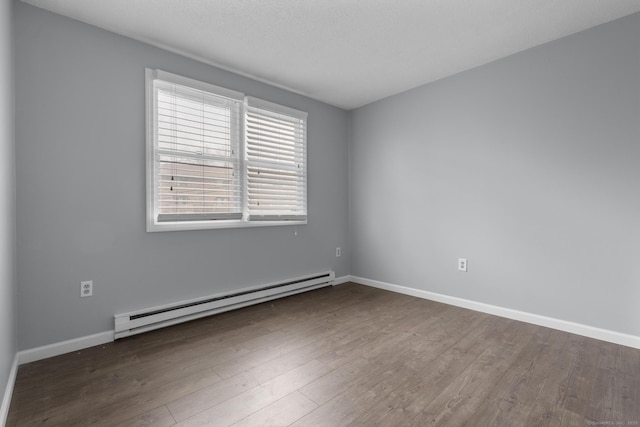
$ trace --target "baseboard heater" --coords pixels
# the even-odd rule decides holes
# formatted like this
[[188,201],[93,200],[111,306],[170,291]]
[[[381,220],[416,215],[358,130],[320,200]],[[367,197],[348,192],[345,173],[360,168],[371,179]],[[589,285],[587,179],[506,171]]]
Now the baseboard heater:
[[330,271],[312,275],[295,278],[284,281],[210,296],[146,309],[122,314],[115,314],[115,339],[123,338],[128,336],[145,332],[211,315],[243,307],[332,285],[335,278],[335,271]]

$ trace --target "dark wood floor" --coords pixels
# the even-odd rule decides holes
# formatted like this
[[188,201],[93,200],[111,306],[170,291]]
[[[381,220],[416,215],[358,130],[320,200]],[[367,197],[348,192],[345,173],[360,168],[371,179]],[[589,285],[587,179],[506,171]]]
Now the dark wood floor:
[[25,365],[19,368],[7,426],[48,425],[261,426],[265,425],[288,426],[406,426],[537,426],[640,425],[640,350],[359,285],[345,284],[262,304]]

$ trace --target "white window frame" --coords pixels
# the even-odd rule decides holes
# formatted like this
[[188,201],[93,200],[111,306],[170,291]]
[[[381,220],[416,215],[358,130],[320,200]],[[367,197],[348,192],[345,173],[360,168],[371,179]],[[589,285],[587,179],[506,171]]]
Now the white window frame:
[[[245,150],[245,114],[248,97],[242,93],[160,70],[145,68],[146,90],[146,228],[147,232],[233,228],[256,227],[307,224],[308,212],[308,198],[306,187],[308,177],[306,155],[304,159],[305,178],[304,183],[304,216],[298,215],[292,217],[284,216],[270,220],[250,220],[246,194],[247,188],[247,169]],[[156,157],[157,141],[155,117],[154,87],[153,83],[156,79],[178,84],[240,101],[240,119],[239,134],[240,149],[239,156],[241,197],[243,214],[241,219],[223,219],[196,221],[191,220],[179,221],[158,221],[156,193]],[[290,112],[297,117],[304,117],[305,123],[304,148],[306,153],[306,121],[307,113],[286,107],[261,101],[267,104],[276,106],[283,112]],[[254,101],[260,101],[254,98],[250,98]]]

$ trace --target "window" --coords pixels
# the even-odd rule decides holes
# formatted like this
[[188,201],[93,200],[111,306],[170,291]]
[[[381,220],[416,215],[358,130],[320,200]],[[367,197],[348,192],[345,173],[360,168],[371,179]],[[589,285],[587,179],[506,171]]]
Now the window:
[[301,112],[249,97],[246,100],[245,115],[247,206],[250,221],[278,220],[304,220],[306,216],[306,113]]
[[147,231],[153,231],[293,224],[305,224],[307,219],[306,178],[306,113],[254,98],[246,97],[241,93],[161,71],[147,69]]

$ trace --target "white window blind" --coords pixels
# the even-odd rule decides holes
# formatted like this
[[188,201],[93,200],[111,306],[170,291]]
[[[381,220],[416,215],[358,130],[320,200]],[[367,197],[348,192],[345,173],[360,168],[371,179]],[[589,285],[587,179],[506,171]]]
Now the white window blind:
[[245,137],[246,163],[245,167],[246,191],[246,203],[250,221],[269,221],[306,220],[307,212],[306,133],[307,113],[247,96],[245,104]]
[[154,208],[157,222],[241,219],[243,213],[242,202],[240,150],[240,99],[223,95],[230,91],[206,84],[205,90],[177,83],[180,77],[156,71],[153,81],[154,165]]

